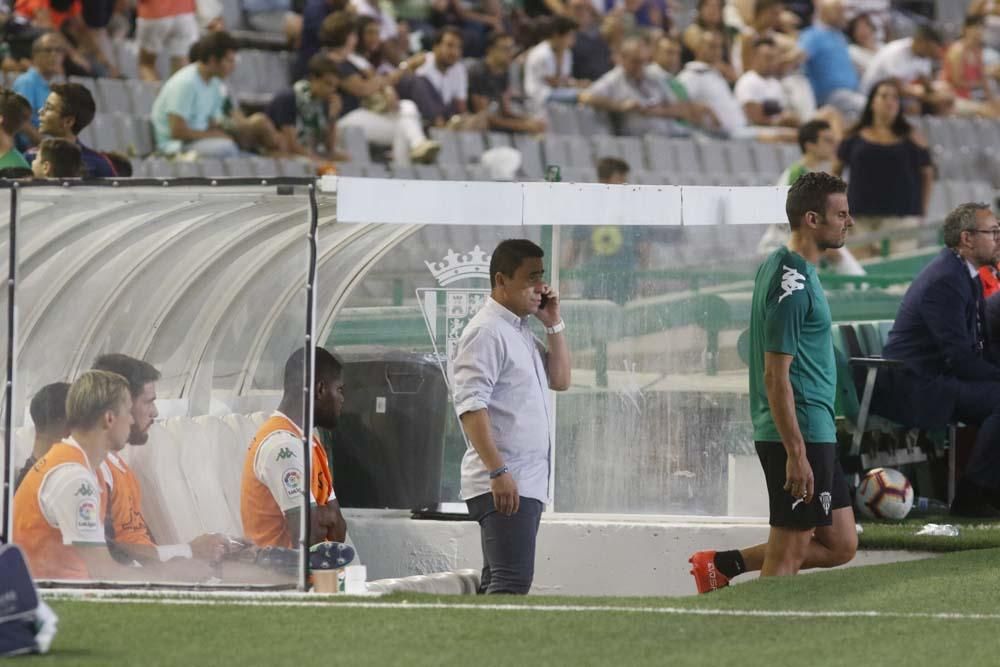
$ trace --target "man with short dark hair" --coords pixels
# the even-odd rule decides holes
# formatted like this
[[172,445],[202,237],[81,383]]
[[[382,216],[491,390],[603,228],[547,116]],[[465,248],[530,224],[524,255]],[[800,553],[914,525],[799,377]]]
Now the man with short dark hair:
[[238,47],[236,40],[225,31],[207,34],[200,42],[197,51],[199,61],[182,67],[163,84],[151,110],[158,151],[168,154],[192,152],[196,155],[206,157],[232,157],[239,154],[239,147],[233,139],[221,126],[224,100],[223,81],[233,71]]
[[143,446],[149,441],[149,431],[158,415],[155,384],[160,378],[160,372],[149,363],[123,354],[103,354],[95,360],[94,369],[118,374],[127,381],[131,398],[132,425],[126,442],[112,448],[98,467],[98,479],[106,490],[107,515],[105,524],[106,534],[112,553],[126,562],[136,561],[142,564],[167,561],[177,557],[196,558],[210,562],[217,562],[225,555],[228,541],[224,536],[215,534],[200,535],[188,544],[172,545],[157,545],[143,516],[141,487],[135,474],[120,455],[126,445]]
[[777,76],[779,72],[778,54],[776,42],[771,37],[761,37],[753,41],[750,51],[751,60],[746,71],[741,75],[734,88],[734,94],[751,124],[759,126],[779,126],[798,127],[799,119],[791,109],[782,83]]
[[421,66],[416,71],[416,77],[411,86],[408,97],[416,104],[426,125],[442,127],[447,125],[456,129],[473,129],[467,125],[471,119],[467,116],[468,74],[462,59],[462,32],[455,27],[449,26],[438,31],[432,49]]
[[32,170],[35,178],[79,178],[83,167],[82,156],[79,145],[74,142],[59,138],[46,138],[41,143],[32,162]]
[[[241,516],[246,537],[258,547],[297,548],[301,539],[300,520],[303,494],[308,492],[311,505],[309,534],[303,538],[310,545],[325,541],[344,542],[347,527],[334,491],[333,481],[325,449],[315,429],[311,445],[311,480],[304,480],[302,421],[305,413],[303,399],[305,348],[299,348],[287,360],[284,371],[284,393],[277,409],[259,429],[249,447],[243,466],[241,489]],[[314,428],[336,428],[344,401],[343,365],[333,354],[318,346],[315,350],[313,398]]]
[[907,37],[887,43],[878,50],[865,70],[860,86],[860,92],[867,95],[878,82],[888,79],[894,79],[899,82],[904,99],[919,102],[909,108],[911,113],[921,113],[921,104],[937,113],[950,111],[955,98],[934,81],[933,72],[934,64],[940,60],[943,52],[944,40],[937,29],[929,25],[919,25],[913,37]]
[[[552,451],[550,389],[560,391],[569,388],[571,364],[556,292],[544,281],[543,249],[527,239],[513,239],[500,242],[490,259],[491,295],[482,309],[469,321],[459,340],[453,365],[454,403],[469,444],[462,463],[462,496],[481,528],[484,564],[480,592],[527,594],[533,579],[536,537],[542,510],[551,497],[549,482]],[[534,336],[527,321],[532,314],[546,327],[547,347]]]
[[[111,162],[106,156],[86,146],[77,137],[92,121],[96,112],[96,104],[89,89],[77,83],[52,84],[50,94],[41,110],[39,130],[43,135],[66,140],[77,144],[80,148],[83,165],[83,178],[109,178],[117,175]],[[30,149],[26,154],[26,159],[33,160],[35,151]]]
[[488,40],[484,58],[470,66],[468,76],[469,107],[473,113],[486,112],[489,129],[512,132],[541,133],[545,131],[547,125],[543,119],[527,115],[515,110],[511,100],[512,94],[509,78],[510,66],[514,56],[515,44],[512,36],[505,33],[493,33]]
[[845,182],[822,171],[803,175],[789,189],[785,208],[792,231],[789,243],[773,252],[757,270],[751,306],[750,341],[750,404],[756,449],[763,468],[769,499],[771,528],[767,543],[738,551],[699,551],[690,558],[698,592],[703,593],[726,586],[733,577],[759,568],[762,576],[795,575],[803,568],[834,567],[852,560],[858,543],[849,489],[837,457],[835,416],[836,373],[829,307],[817,274],[817,264],[824,250],[842,247],[853,221],[848,208]]
[[524,90],[534,111],[541,111],[548,101],[573,103],[577,101],[579,89],[586,83],[574,80],[571,75],[573,67],[572,48],[578,26],[573,19],[559,15],[551,20],[548,37],[528,51],[524,67]]
[[984,298],[978,268],[995,262],[1000,243],[1000,227],[988,204],[968,203],[959,206],[946,217],[943,230],[945,248],[915,277],[904,296],[882,353],[885,358],[903,362],[903,368],[879,370],[873,401],[873,411],[910,427],[932,429],[960,421],[978,427],[973,451],[957,485],[951,511],[953,515],[977,518],[1000,518],[1000,366],[985,330]]
[[307,157],[318,163],[343,158],[336,147],[336,123],[341,107],[341,100],[337,92],[339,81],[337,64],[322,54],[316,54],[309,61],[306,77],[294,83],[291,89],[275,95],[267,109],[267,115],[281,134],[286,152]]
[[70,385],[64,382],[58,382],[44,386],[33,396],[28,410],[35,428],[35,433],[32,452],[16,477],[14,488],[15,492],[28,472],[48,451],[51,446],[69,436],[70,431],[67,425],[66,414],[66,399]]
[[5,89],[0,89],[0,169],[14,167],[29,168],[30,164],[15,146],[15,135],[25,124],[30,118],[32,113],[31,106],[25,98],[15,92]]

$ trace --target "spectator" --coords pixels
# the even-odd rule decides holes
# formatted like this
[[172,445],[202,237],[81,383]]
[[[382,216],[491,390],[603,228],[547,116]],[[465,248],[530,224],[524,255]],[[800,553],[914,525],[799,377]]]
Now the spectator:
[[755,138],[764,140],[793,141],[796,133],[788,128],[764,127],[751,127],[747,117],[721,72],[712,63],[717,63],[721,57],[722,47],[722,37],[717,31],[702,31],[697,60],[689,62],[678,77],[692,100],[710,108],[718,119],[722,131],[729,136],[735,138]]
[[875,27],[868,15],[862,13],[851,19],[845,31],[849,41],[848,50],[850,58],[860,78],[864,77],[868,67],[879,48]]
[[773,39],[769,37],[760,37],[753,43],[752,56],[748,62],[750,66],[739,79],[734,90],[735,95],[749,121],[754,125],[763,126],[774,125],[778,126],[797,127],[800,120],[789,107],[785,92],[780,80],[776,76],[779,70],[777,47]]
[[606,5],[609,12],[621,13],[627,17],[628,22],[637,29],[643,29],[670,32],[672,25],[669,6],[666,0],[607,0]]
[[572,48],[578,26],[572,19],[562,16],[557,16],[552,19],[549,36],[539,43],[528,52],[525,62],[524,75],[524,89],[533,110],[541,111],[548,101],[576,103],[582,83],[572,79],[573,62]]
[[138,65],[139,78],[148,81],[158,81],[157,59],[160,54],[169,57],[171,75],[187,64],[187,53],[191,45],[199,40],[199,29],[194,0],[137,0],[136,37],[139,46]]
[[327,18],[334,13],[343,12],[350,16],[354,16],[354,10],[350,6],[348,0],[306,0],[302,15],[302,29],[298,56],[292,72],[293,76],[296,80],[305,76],[310,58],[321,50],[320,35],[320,31]]
[[393,65],[387,61],[383,53],[382,42],[379,32],[378,20],[369,16],[361,16],[356,19],[357,46],[355,48],[355,56],[364,59],[367,64],[366,69],[373,70],[381,75],[393,70]]
[[35,430],[32,452],[17,475],[14,487],[15,492],[28,472],[49,450],[52,445],[68,437],[70,433],[66,419],[66,399],[70,384],[63,382],[57,382],[42,387],[32,398],[29,408],[29,412]]
[[911,113],[921,113],[921,105],[926,105],[928,109],[940,112],[946,111],[953,101],[952,95],[932,85],[933,65],[941,56],[942,40],[936,29],[926,25],[920,25],[917,30],[914,37],[905,38],[888,43],[880,49],[872,60],[862,80],[861,89],[863,93],[868,94],[875,82],[886,79],[894,79],[900,84],[905,98],[916,102],[915,108],[910,109]]
[[459,0],[431,0],[429,22],[434,29],[438,31],[449,26],[457,29],[461,35],[465,56],[473,58],[481,58],[485,52],[486,40],[491,32],[501,33],[505,30],[502,16],[498,5],[492,6],[487,2],[479,12]]
[[580,102],[602,111],[619,114],[621,119],[621,129],[626,135],[641,136],[648,134],[677,134],[673,119],[685,120],[689,118],[688,107],[677,104],[668,96],[668,89],[647,72],[651,61],[649,48],[643,39],[633,37],[625,40],[617,55],[618,65],[580,94]]
[[732,34],[723,21],[723,0],[698,0],[696,20],[684,30],[682,37],[682,62],[686,63],[696,59],[695,54],[700,47],[702,33],[706,31],[715,31],[722,37],[722,53],[717,67],[728,83],[733,84],[738,79],[739,73],[731,64],[731,54],[733,46]]
[[377,145],[388,145],[392,147],[393,163],[407,166],[411,161],[431,163],[436,157],[441,145],[427,139],[422,126],[419,110],[411,100],[398,100],[394,87],[423,63],[425,55],[418,54],[402,62],[397,70],[381,75],[371,70],[367,62],[354,53],[357,42],[353,19],[348,13],[340,12],[326,18],[322,31],[322,39],[328,57],[338,64],[342,109],[337,128],[359,127],[364,133],[368,142]]
[[818,17],[812,26],[801,33],[798,43],[806,54],[805,73],[811,84],[818,105],[833,105],[849,118],[856,117],[865,106],[865,97],[858,92],[859,79],[848,52],[846,37],[841,30],[844,26],[844,12],[841,0],[819,0]]
[[1000,366],[996,361],[995,342],[986,337],[982,288],[976,277],[978,268],[996,261],[1000,228],[989,204],[964,203],[948,214],[943,227],[944,249],[916,276],[905,293],[882,353],[885,358],[902,362],[903,368],[879,370],[873,400],[873,412],[914,428],[939,429],[950,423],[963,422],[977,427],[975,444],[955,491],[951,514],[977,518],[1000,518]]
[[891,40],[890,34],[892,26],[892,0],[842,0],[844,6],[846,19],[852,20],[856,17],[863,14],[867,16],[874,30],[875,46],[879,47]]
[[468,115],[467,99],[468,95],[468,74],[462,59],[462,36],[460,31],[453,27],[446,27],[439,31],[434,41],[433,50],[418,69],[408,96],[416,104],[426,125],[441,127],[447,126],[456,129],[485,129],[486,115]]
[[984,22],[982,16],[968,16],[965,21],[961,38],[955,41],[946,51],[941,75],[943,80],[949,83],[956,96],[956,110],[963,114],[974,114],[995,117],[1000,115],[1000,109],[991,86],[984,64],[983,43]]
[[603,34],[603,24],[591,0],[569,0],[569,12],[579,27],[571,50],[572,56],[572,77],[579,80],[597,80],[613,67],[611,49]]
[[341,110],[341,101],[336,92],[339,82],[337,74],[337,64],[321,54],[316,54],[310,61],[307,77],[295,83],[291,89],[275,96],[268,107],[267,113],[274,125],[282,134],[284,152],[309,158],[318,165],[334,160],[347,158],[336,149],[336,120]]
[[263,32],[282,34],[287,33],[290,23],[297,21],[297,17],[292,13],[292,0],[242,0],[242,7],[247,23],[252,29]]
[[[96,112],[96,106],[92,94],[85,86],[76,83],[54,84],[49,96],[42,110],[40,118],[40,131],[44,136],[64,139],[74,143],[80,148],[83,164],[83,176],[87,178],[103,178],[116,176],[113,166],[106,156],[83,145],[78,136],[92,121]],[[29,160],[34,158],[34,151],[26,153]]]
[[1000,49],[1000,3],[995,0],[972,0],[967,11],[967,15],[974,16],[981,16],[984,21],[984,42],[987,47],[995,50]]
[[80,147],[74,142],[59,138],[44,138],[40,145],[32,163],[32,170],[35,177],[40,178],[80,178],[82,167],[82,159]]
[[[839,176],[846,168],[849,172],[848,200],[859,233],[870,235],[880,231],[892,232],[920,227],[926,213],[934,178],[934,172],[926,142],[903,116],[898,83],[889,79],[875,84],[868,98],[860,119],[840,144],[832,173]],[[868,244],[858,248],[857,255],[862,258],[879,253],[879,243],[869,240]],[[915,249],[918,244],[917,239],[893,240],[892,248],[900,250]]]
[[[650,250],[649,229],[637,226],[603,225],[599,226],[573,226],[566,252],[562,254],[563,267],[584,270],[582,297],[588,299],[607,299],[621,305],[636,297],[637,271],[649,268]],[[603,157],[597,161],[598,181],[603,184],[618,185],[627,183],[631,167],[623,160],[611,157]]]
[[16,78],[12,86],[13,90],[25,98],[29,103],[31,110],[30,125],[26,124],[22,129],[23,133],[19,138],[19,146],[22,151],[32,145],[37,145],[41,140],[41,135],[37,129],[39,125],[39,112],[47,99],[50,91],[50,83],[54,78],[64,75],[63,65],[66,52],[66,44],[64,39],[59,33],[46,33],[36,39],[32,45],[32,66],[28,71]]
[[0,168],[7,168],[14,167],[29,168],[29,163],[15,146],[14,135],[31,117],[31,106],[24,97],[10,90],[0,88]]
[[546,128],[545,121],[519,112],[514,108],[509,80],[509,71],[515,48],[513,37],[503,33],[494,33],[489,39],[484,59],[473,64],[469,70],[469,100],[470,108],[473,113],[486,113],[489,128],[495,130],[541,134]]
[[706,105],[692,101],[686,89],[677,77],[681,69],[681,45],[676,38],[665,35],[657,40],[653,61],[647,68],[648,73],[657,80],[660,86],[666,90],[667,96],[675,105],[687,110],[681,122],[713,132],[718,131],[719,123],[713,111]]
[[239,154],[239,147],[220,125],[223,114],[224,95],[222,82],[234,69],[237,47],[236,42],[227,32],[216,32],[208,35],[199,42],[199,61],[182,67],[163,84],[152,107],[152,118],[158,151],[169,155],[189,152],[208,157],[229,157]]
[[753,53],[756,40],[760,38],[771,38],[777,51],[776,58],[776,77],[799,66],[804,61],[804,54],[792,38],[781,32],[783,5],[781,0],[756,0],[754,7],[754,18],[749,32],[738,39],[738,48],[733,51],[740,59],[734,64],[736,70],[746,72],[753,64]]
[[116,71],[92,31],[83,20],[83,3],[79,0],[17,0],[15,4],[15,14],[32,23],[35,28],[60,32],[67,36],[77,48],[68,48],[71,58],[80,70],[71,73],[92,76],[115,75]]

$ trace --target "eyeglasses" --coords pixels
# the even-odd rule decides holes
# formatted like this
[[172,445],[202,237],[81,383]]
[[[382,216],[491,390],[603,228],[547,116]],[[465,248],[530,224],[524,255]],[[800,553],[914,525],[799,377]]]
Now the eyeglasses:
[[984,230],[982,229],[966,230],[972,232],[970,233],[988,234],[992,235],[994,241],[1000,240],[1000,227],[995,228],[987,229]]

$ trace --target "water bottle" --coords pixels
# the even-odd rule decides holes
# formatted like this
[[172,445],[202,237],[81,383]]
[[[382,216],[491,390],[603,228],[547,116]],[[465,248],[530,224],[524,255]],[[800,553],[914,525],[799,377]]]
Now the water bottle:
[[938,499],[925,497],[922,496],[915,498],[912,508],[910,512],[910,516],[922,516],[948,514],[950,509],[948,504]]

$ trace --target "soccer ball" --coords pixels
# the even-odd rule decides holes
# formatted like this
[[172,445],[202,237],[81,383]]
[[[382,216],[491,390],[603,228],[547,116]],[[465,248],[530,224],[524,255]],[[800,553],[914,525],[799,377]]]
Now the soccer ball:
[[909,480],[898,470],[887,468],[875,468],[866,473],[862,479],[856,494],[856,506],[861,514],[870,518],[900,520],[906,517],[913,505],[914,493]]

